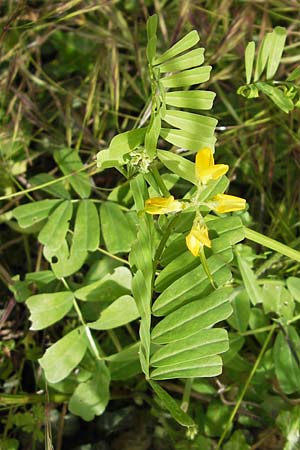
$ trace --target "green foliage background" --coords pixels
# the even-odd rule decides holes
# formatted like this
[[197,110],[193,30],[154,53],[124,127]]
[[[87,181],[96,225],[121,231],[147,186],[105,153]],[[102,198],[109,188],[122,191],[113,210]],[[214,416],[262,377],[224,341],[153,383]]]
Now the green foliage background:
[[[299,342],[300,286],[298,253],[293,250],[299,248],[299,29],[299,6],[291,2],[191,1],[53,1],[6,1],[1,4],[0,105],[0,273],[1,281],[0,406],[3,449],[44,448],[66,449],[71,448],[152,448],[299,449],[299,397],[300,385]],[[229,164],[230,193],[248,199],[248,211],[208,221],[214,244],[207,263],[220,289],[214,291],[201,264],[185,251],[184,237],[191,225],[193,214],[159,217],[158,222],[142,213],[146,197],[163,196],[165,187],[178,199],[193,194],[195,140],[167,131],[157,132],[162,122],[157,111],[164,107],[164,93],[153,111],[155,66],[167,62],[155,60],[154,30],[145,22],[155,12],[158,18],[157,51],[160,55],[191,30],[198,31],[205,51],[204,66],[213,66],[210,79],[198,80],[201,89],[217,93],[209,117],[217,118],[215,160]],[[281,26],[267,69],[256,78],[254,43],[259,47],[267,33]],[[219,322],[218,327],[210,330],[212,353],[203,353],[198,343],[208,339],[207,327]],[[186,367],[196,350],[206,364]],[[155,152],[158,140],[159,160],[150,174],[146,172]],[[79,437],[80,424],[93,421],[85,436]],[[210,320],[204,321],[205,310],[214,307],[218,311]],[[211,188],[221,192],[228,186],[224,178]],[[208,357],[219,367],[215,373],[206,368]],[[178,146],[188,148],[178,167]],[[185,333],[183,311],[193,322]],[[202,129],[203,145],[215,145]],[[166,90],[178,81],[163,81]],[[283,26],[287,31],[286,43],[282,41]],[[133,129],[133,135],[115,136]],[[287,245],[281,247],[263,235]],[[140,148],[145,139],[146,155]],[[150,305],[154,299],[152,323]]]

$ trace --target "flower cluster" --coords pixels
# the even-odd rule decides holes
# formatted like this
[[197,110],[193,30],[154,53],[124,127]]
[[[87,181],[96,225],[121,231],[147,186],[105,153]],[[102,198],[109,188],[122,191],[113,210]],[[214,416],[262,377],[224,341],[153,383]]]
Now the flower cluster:
[[[229,170],[229,166],[224,164],[215,164],[212,152],[210,148],[203,148],[196,154],[195,169],[195,175],[198,182],[198,189],[196,197],[196,204],[199,195],[201,192],[211,180],[217,180]],[[211,248],[211,243],[206,225],[204,219],[201,215],[200,211],[197,211],[195,219],[192,228],[186,238],[186,244],[190,252],[195,256],[199,256],[205,246]],[[197,206],[206,205],[212,210],[218,213],[224,213],[242,210],[246,207],[246,200],[242,198],[225,194],[218,194],[206,202],[199,202]],[[173,196],[165,198],[157,197],[148,199],[145,203],[145,211],[150,214],[158,214],[175,213],[183,210],[187,205],[179,200],[175,200]]]

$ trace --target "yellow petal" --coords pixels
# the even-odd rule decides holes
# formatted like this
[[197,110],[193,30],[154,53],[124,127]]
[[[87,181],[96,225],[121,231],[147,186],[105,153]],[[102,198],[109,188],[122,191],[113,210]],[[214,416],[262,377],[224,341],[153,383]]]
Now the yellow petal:
[[204,225],[196,225],[194,226],[193,226],[189,233],[186,237],[186,244],[189,250],[193,255],[194,256],[198,256],[202,247],[204,246],[211,247],[211,242],[208,235],[208,230],[206,226]]
[[195,169],[196,178],[204,184],[205,184],[211,179],[215,180],[219,178],[223,175],[228,171],[229,167],[228,165],[220,164],[215,165],[212,150],[209,148],[203,148],[198,152],[196,156]]
[[145,212],[149,214],[164,214],[181,211],[183,209],[183,205],[180,201],[176,200],[175,200],[173,196],[171,196],[167,198],[160,197],[156,197],[146,200],[145,205]]
[[212,209],[217,212],[220,213],[224,213],[242,210],[245,209],[246,205],[246,200],[242,198],[235,196],[224,194],[217,194],[212,200]]

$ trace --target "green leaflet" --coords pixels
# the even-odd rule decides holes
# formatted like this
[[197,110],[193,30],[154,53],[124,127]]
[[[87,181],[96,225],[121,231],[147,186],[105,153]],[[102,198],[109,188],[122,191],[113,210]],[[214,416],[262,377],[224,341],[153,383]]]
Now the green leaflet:
[[105,358],[109,363],[110,371],[112,380],[120,380],[127,379],[137,374],[141,373],[141,368],[139,356],[140,342],[137,342],[117,353],[109,356]]
[[161,380],[179,378],[211,377],[213,377],[222,374],[222,360],[220,356],[211,356],[189,361],[185,361],[171,365],[165,366],[160,367],[155,369],[151,372],[150,376],[152,380]]
[[254,77],[254,82],[258,81],[266,66],[270,51],[272,40],[272,33],[267,33],[263,40],[261,45],[259,48],[257,57],[255,70]]
[[278,88],[262,82],[257,82],[256,85],[258,89],[266,95],[282,110],[286,113],[294,109],[294,105],[292,100],[286,96],[282,90]]
[[179,73],[162,78],[161,81],[162,85],[166,88],[188,87],[193,85],[202,83],[208,81],[210,77],[210,73],[212,68],[211,66],[202,66],[204,67],[199,67],[183,71]]
[[237,260],[240,272],[241,273],[245,288],[250,299],[253,305],[255,305],[262,302],[262,295],[261,288],[258,286],[256,278],[251,268],[243,256],[237,255]]
[[181,425],[190,428],[197,429],[195,424],[192,418],[180,408],[176,401],[158,384],[152,381],[148,382],[160,400],[176,421]]
[[126,214],[122,210],[118,204],[112,203],[107,201],[101,205],[100,212],[101,227],[104,240],[107,249],[111,254],[124,253],[130,251],[132,244],[136,237],[136,231],[131,222],[127,218]]
[[91,193],[91,184],[89,176],[84,171],[77,172],[83,168],[82,162],[78,153],[75,149],[65,148],[54,151],[54,158],[63,173],[66,175],[74,173],[68,180],[72,187],[77,193],[81,198],[88,198]]
[[167,105],[174,106],[180,108],[199,109],[208,110],[212,108],[214,98],[216,94],[214,92],[202,90],[200,91],[181,91],[167,92],[165,99]]
[[49,215],[61,202],[61,200],[47,199],[46,200],[42,200],[27,204],[19,206],[12,210],[13,217],[17,219],[18,223],[21,228],[25,228],[29,227],[46,219]]
[[178,147],[182,148],[196,152],[200,149],[204,147],[208,147],[214,150],[214,145],[217,139],[213,136],[209,137],[202,136],[204,137],[199,138],[199,134],[192,134],[184,130],[171,129],[165,128],[160,129],[160,135],[167,141]]
[[227,318],[233,312],[229,302],[232,295],[232,289],[228,288],[220,288],[208,295],[208,296],[200,298],[181,307],[171,313],[158,323],[153,329],[151,334],[151,338],[154,343],[162,344],[183,339],[196,333],[201,329],[210,327],[218,322]]
[[246,48],[245,55],[245,63],[246,79],[246,83],[249,84],[250,84],[251,80],[251,76],[252,74],[254,61],[255,51],[255,42],[253,41],[251,42],[249,42]]
[[69,311],[72,308],[74,296],[72,292],[65,291],[63,292],[49,293],[33,295],[27,299],[26,304],[30,311],[30,320],[32,321],[31,330],[40,330],[45,328],[63,318]]
[[275,371],[281,390],[288,395],[300,391],[300,376],[299,357],[300,339],[294,327],[290,326],[286,328],[287,337],[281,330],[277,335],[273,349],[273,357],[275,365]]
[[160,65],[159,69],[161,73],[181,71],[187,69],[201,65],[204,61],[204,48],[197,48],[175,58]]
[[80,416],[86,421],[90,421],[94,419],[95,415],[101,415],[104,411],[109,401],[110,396],[109,394],[110,374],[109,370],[106,366],[105,362],[101,361],[95,361],[95,367],[92,373],[92,377],[88,381],[80,383],[75,390],[69,401],[69,409],[71,413]]
[[300,302],[300,278],[294,277],[289,277],[287,280],[287,287],[289,291],[292,295],[294,299],[298,302]]
[[280,63],[281,58],[284,48],[287,33],[285,28],[278,26],[273,30],[272,35],[272,39],[269,53],[267,69],[266,78],[269,79],[273,78],[275,74]]
[[162,55],[160,57],[156,57],[153,62],[156,65],[160,64],[170,59],[187,50],[192,47],[199,42],[200,39],[198,34],[196,30],[193,30],[181,39],[176,43]]
[[[56,182],[51,185],[40,188],[41,190],[46,192],[55,197],[61,198],[64,199],[70,199],[71,197],[69,192],[65,187],[63,183],[64,182]],[[33,185],[38,186],[52,181],[56,179],[51,175],[47,173],[40,173],[30,178],[29,182]]]
[[[153,305],[152,311],[155,316],[160,316],[165,315],[186,303],[201,297],[211,291],[211,286],[203,267],[201,265],[179,278],[164,291],[156,300]],[[208,267],[216,285],[222,285],[231,279],[231,273],[222,260],[216,255],[212,255],[208,260]]]
[[62,245],[65,239],[69,226],[69,222],[72,216],[73,206],[71,201],[66,200],[59,204],[59,205],[52,213],[49,217],[47,222],[40,232],[38,238],[40,242],[44,245],[46,250],[54,252],[59,249]]
[[196,185],[197,183],[195,172],[195,164],[186,159],[174,153],[169,152],[164,150],[158,150],[158,157],[163,164],[172,172],[184,179]]
[[[201,130],[201,136],[206,137],[212,137],[214,133],[217,120],[210,117],[184,111],[170,110],[166,110],[164,115],[162,117],[164,121],[175,127],[186,131],[192,134],[199,134],[199,130]],[[200,149],[200,144],[197,148]]]
[[226,330],[222,329],[209,329],[207,330],[202,330],[185,339],[182,339],[178,341],[173,341],[156,351],[152,356],[150,362],[152,366],[159,367],[197,359],[218,354],[228,350],[228,339]]
[[135,302],[133,298],[129,295],[125,295],[120,297],[105,309],[101,313],[100,318],[96,321],[89,323],[88,326],[93,329],[100,330],[106,330],[111,329],[125,325],[136,319],[140,317],[140,315]]
[[46,379],[52,383],[56,383],[67,377],[80,362],[86,351],[88,343],[84,328],[85,327],[78,327],[59,340],[48,349],[39,361],[45,372]]

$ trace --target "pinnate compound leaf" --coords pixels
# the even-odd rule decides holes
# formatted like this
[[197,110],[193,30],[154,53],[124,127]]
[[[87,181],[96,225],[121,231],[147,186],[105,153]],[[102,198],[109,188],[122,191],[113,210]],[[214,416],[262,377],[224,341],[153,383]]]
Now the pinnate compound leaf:
[[91,377],[88,381],[80,383],[74,392],[69,402],[69,409],[71,413],[79,416],[86,421],[90,421],[94,419],[94,417],[100,415],[104,412],[109,401],[109,394],[110,374],[108,369],[103,361],[96,361],[94,370]]
[[200,66],[204,61],[204,48],[197,48],[183,55],[177,57],[160,65],[159,68],[161,73],[171,72],[175,72],[185,70],[193,67]]
[[133,297],[126,295],[119,298],[101,312],[100,318],[96,321],[89,323],[88,326],[93,329],[100,330],[107,330],[119,327],[139,318],[140,315]]
[[69,222],[72,216],[73,206],[71,201],[66,200],[61,203],[50,215],[48,221],[42,229],[39,234],[38,238],[41,243],[45,245],[49,251],[55,252],[57,250],[62,246],[69,227]]
[[161,402],[170,413],[175,420],[181,425],[190,428],[194,428],[196,431],[196,425],[192,418],[180,408],[176,401],[171,397],[169,393],[162,388],[159,384],[149,380],[149,383]]
[[228,288],[220,288],[213,292],[209,295],[187,304],[169,314],[154,327],[151,334],[151,338],[154,343],[163,344],[173,342],[190,336],[197,333],[200,329],[208,328],[229,317],[232,311],[229,301],[232,295],[232,289]]
[[155,65],[160,64],[176,56],[192,47],[198,43],[200,39],[198,32],[195,30],[193,30],[177,42],[163,54],[160,56],[155,58],[154,63]]
[[91,183],[88,174],[83,171],[79,171],[83,168],[83,164],[77,151],[73,149],[69,148],[65,148],[54,151],[54,158],[64,175],[73,174],[68,179],[68,180],[72,187],[78,195],[82,198],[88,198],[91,193]]
[[49,217],[49,215],[61,202],[61,200],[51,199],[45,199],[47,200],[42,200],[27,204],[19,206],[12,210],[13,217],[15,217],[18,223],[21,228],[27,228]]
[[45,372],[46,379],[52,383],[57,383],[65,378],[75,369],[82,359],[86,351],[88,343],[84,328],[82,326],[75,329],[66,335],[50,347],[39,361]]
[[45,328],[63,318],[69,311],[72,308],[74,296],[72,292],[65,291],[63,292],[49,293],[33,295],[27,299],[26,304],[30,311],[30,319],[32,322],[31,330],[40,330]]

